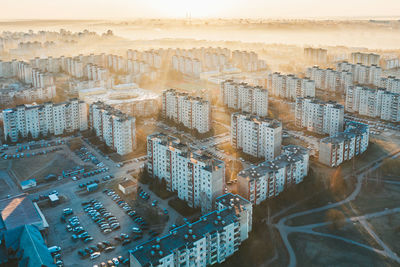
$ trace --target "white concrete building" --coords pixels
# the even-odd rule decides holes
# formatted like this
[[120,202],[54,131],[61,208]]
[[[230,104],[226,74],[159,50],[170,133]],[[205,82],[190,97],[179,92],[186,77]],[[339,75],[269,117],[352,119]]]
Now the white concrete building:
[[264,158],[267,160],[271,160],[280,155],[282,138],[282,125],[279,121],[253,115],[240,113],[233,113],[231,116],[231,144],[235,149],[240,149],[245,153],[258,158]]
[[190,129],[196,129],[200,133],[208,133],[211,129],[211,106],[209,102],[202,99],[203,98],[189,96],[187,93],[179,92],[174,89],[170,89],[163,92],[162,99],[162,113],[164,118],[173,120],[178,123],[182,123],[186,127]]
[[383,89],[374,89],[361,86],[352,86],[347,89],[346,98],[346,111],[352,112],[356,112],[362,115],[370,117],[379,118],[390,121],[396,122],[400,121],[400,109],[399,102],[400,94],[396,93],[389,92]]
[[351,64],[347,62],[338,62],[337,65],[336,69],[341,72],[343,71],[347,71],[352,73],[353,75],[353,81],[354,83],[365,84],[371,84],[377,86],[379,86],[381,81],[382,71],[382,70],[379,66],[374,64],[369,66],[359,63],[355,64]]
[[251,230],[251,218],[252,210],[251,203],[239,196],[230,194],[223,196],[219,200],[218,210],[212,212],[201,217],[199,220],[192,223],[187,223],[179,227],[173,229],[165,236],[148,241],[138,246],[133,250],[130,251],[130,267],[142,267],[155,266],[159,267],[186,266],[196,266],[203,267],[224,262],[229,257],[239,250],[240,244],[247,239],[248,235]]
[[274,96],[286,99],[294,100],[298,97],[315,97],[315,81],[308,79],[303,79],[299,78],[292,74],[286,75],[277,72],[268,75],[267,82],[267,88],[273,97]]
[[283,151],[281,155],[272,160],[264,162],[255,167],[251,167],[238,173],[238,190],[240,195],[255,205],[259,204],[266,199],[276,197],[285,189],[295,184],[302,182],[304,177],[308,174],[309,157],[308,150],[302,147],[290,145],[290,146],[283,147]]
[[296,98],[295,119],[295,123],[297,127],[305,128],[309,131],[321,134],[329,134],[330,136],[334,135],[339,132],[343,131],[344,117],[344,107],[341,105],[331,101],[326,102],[313,98]]
[[328,63],[327,50],[325,49],[320,48],[316,48],[308,47],[309,48],[304,48],[304,54],[306,61],[312,64],[324,64]]
[[317,88],[334,92],[345,92],[347,87],[353,85],[353,74],[347,70],[341,71],[337,71],[330,68],[324,69],[319,68],[318,66],[313,66],[315,67],[308,68],[306,72],[306,76],[315,81],[315,87]]
[[90,122],[90,126],[99,138],[106,143],[106,145],[115,150],[119,155],[125,155],[131,153],[136,147],[135,122],[135,118],[131,117],[112,107],[101,102],[95,102],[90,105],[90,110],[89,114]]
[[179,198],[187,202],[190,207],[197,208],[201,208],[203,213],[210,212],[213,208],[216,198],[222,195],[224,189],[225,179],[225,165],[222,161],[191,151],[188,145],[180,143],[180,139],[158,133],[147,136],[147,155],[148,161],[147,166],[149,174],[155,178],[160,180],[165,179],[168,191],[177,192]]
[[346,130],[333,136],[321,139],[319,147],[319,162],[331,167],[337,167],[342,163],[346,161],[350,160],[354,157],[361,154],[367,150],[369,142],[369,126],[365,124],[357,122],[351,121],[346,124]]
[[384,88],[388,91],[394,93],[400,93],[400,79],[399,79],[394,76],[387,76],[389,77],[384,78],[386,77],[381,78],[380,88]]
[[353,52],[351,55],[350,60],[351,58],[351,63],[356,64],[360,64],[368,66],[374,65],[378,65],[380,60],[380,55],[372,53]]
[[222,101],[229,108],[246,112],[259,116],[268,116],[268,90],[258,86],[250,86],[244,83],[236,83],[231,80],[227,80],[221,84],[220,93]]
[[50,102],[48,102],[42,105],[21,105],[11,109],[7,109],[3,110],[4,131],[5,140],[9,136],[12,142],[17,142],[19,135],[25,138],[31,133],[33,138],[37,138],[41,135],[46,136],[49,134],[60,135],[64,133],[71,133],[75,131],[83,131],[88,129],[88,115],[86,103],[76,99],[72,99],[69,101],[55,104]]

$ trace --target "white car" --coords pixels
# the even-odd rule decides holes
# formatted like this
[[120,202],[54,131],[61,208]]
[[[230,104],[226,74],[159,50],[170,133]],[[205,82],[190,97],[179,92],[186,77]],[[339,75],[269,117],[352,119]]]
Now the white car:
[[101,253],[99,252],[95,252],[90,255],[90,259],[92,260],[99,257]]

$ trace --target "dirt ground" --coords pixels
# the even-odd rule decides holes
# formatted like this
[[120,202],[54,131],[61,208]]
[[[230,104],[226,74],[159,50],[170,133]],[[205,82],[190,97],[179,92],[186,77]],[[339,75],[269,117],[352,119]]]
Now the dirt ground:
[[12,160],[12,166],[11,170],[19,181],[23,181],[32,178],[36,178],[38,182],[42,181],[48,174],[52,174],[61,175],[63,170],[69,169],[75,166],[79,165],[79,163],[74,161],[68,151],[60,150],[62,151],[53,152],[45,155],[41,155],[33,157],[28,158],[18,159]]

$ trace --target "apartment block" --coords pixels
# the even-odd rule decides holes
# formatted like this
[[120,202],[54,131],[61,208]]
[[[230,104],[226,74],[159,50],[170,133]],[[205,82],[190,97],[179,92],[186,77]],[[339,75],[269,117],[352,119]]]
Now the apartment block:
[[268,116],[268,90],[258,86],[250,86],[245,83],[236,83],[231,80],[227,80],[221,84],[220,93],[222,102],[230,108],[244,112],[250,113],[259,116]]
[[292,74],[286,75],[277,72],[268,75],[267,84],[267,88],[272,95],[278,97],[286,99],[294,100],[298,97],[315,97],[315,81],[305,78],[306,79],[299,78]]
[[333,92],[345,92],[347,87],[353,85],[353,74],[347,70],[343,71],[337,71],[330,68],[324,69],[319,68],[318,66],[313,66],[315,67],[308,68],[306,72],[306,76],[315,81],[315,87],[325,90]]
[[264,158],[267,160],[271,160],[278,156],[281,152],[282,132],[282,122],[264,117],[259,117],[254,115],[242,113],[233,113],[231,116],[231,145],[237,149],[241,149],[245,153],[258,158]]
[[264,200],[278,196],[282,191],[291,186],[302,182],[304,177],[308,174],[309,155],[308,150],[302,147],[290,145],[283,147],[281,155],[272,160],[263,162],[255,167],[251,167],[238,173],[238,193],[255,205],[260,204]]
[[164,118],[173,120],[178,123],[182,123],[186,127],[190,129],[196,129],[200,133],[208,133],[211,129],[211,106],[209,102],[201,98],[197,97],[190,97],[187,93],[179,92],[174,89],[170,89],[163,92],[162,99],[162,114]]
[[178,198],[187,202],[190,207],[197,208],[201,208],[203,213],[210,212],[212,209],[216,198],[222,195],[224,189],[225,179],[225,166],[224,162],[191,150],[189,146],[181,143],[179,139],[158,133],[147,136],[147,155],[148,159],[147,168],[149,173],[155,178],[160,180],[164,179],[166,182],[167,190],[178,193]]
[[351,52],[351,63],[356,64],[360,64],[368,66],[374,65],[378,65],[380,61],[380,55],[372,53],[353,52],[352,54]]
[[329,134],[330,136],[334,135],[339,132],[343,131],[344,117],[344,108],[343,106],[332,101],[325,102],[314,98],[296,98],[295,119],[295,123],[297,127],[306,128],[308,131],[313,132],[320,134]]
[[72,99],[69,101],[55,104],[51,102],[48,102],[41,105],[21,105],[14,108],[3,110],[4,132],[5,138],[10,137],[11,141],[17,142],[20,134],[24,138],[31,134],[33,138],[37,138],[41,135],[46,136],[49,134],[60,135],[64,133],[71,133],[75,131],[83,131],[88,129],[88,118],[87,106],[85,102],[76,99]]
[[347,89],[346,98],[346,111],[352,112],[356,112],[361,115],[370,117],[379,118],[390,121],[395,122],[400,121],[400,113],[399,100],[400,94],[387,91],[381,88],[375,89],[370,88],[361,86],[352,86]]
[[370,65],[364,65],[360,63],[354,64],[349,63],[344,61],[345,62],[341,62],[337,63],[337,68],[336,66],[337,71],[341,71],[339,72],[346,71],[351,72],[353,75],[353,81],[354,83],[363,84],[371,84],[377,86],[379,86],[380,82],[381,82],[382,70],[378,65],[373,64],[369,66]]
[[327,50],[325,49],[319,48],[315,48],[307,47],[309,48],[304,48],[304,55],[307,62],[314,64],[324,64],[328,63]]
[[110,147],[116,151],[120,155],[125,155],[131,153],[136,147],[135,122],[135,118],[127,115],[109,105],[99,101],[91,104],[89,110],[90,128],[95,131],[96,135]]
[[238,251],[240,244],[248,237],[248,233],[251,229],[251,221],[245,220],[252,212],[251,204],[247,200],[235,195],[230,194],[222,197],[217,210],[202,216],[199,220],[192,223],[187,223],[179,227],[172,229],[167,235],[143,243],[130,251],[130,263],[133,267],[162,266],[209,266],[215,264],[222,263],[229,257]]
[[385,77],[381,78],[380,87],[385,89],[390,92],[395,93],[400,93],[400,79],[397,78],[393,76],[387,76],[389,77]]
[[367,150],[369,142],[369,126],[365,124],[357,122],[351,121],[346,124],[346,130],[333,136],[321,139],[319,147],[319,162],[331,167],[337,167],[342,163],[346,161],[350,160],[354,157],[361,154]]

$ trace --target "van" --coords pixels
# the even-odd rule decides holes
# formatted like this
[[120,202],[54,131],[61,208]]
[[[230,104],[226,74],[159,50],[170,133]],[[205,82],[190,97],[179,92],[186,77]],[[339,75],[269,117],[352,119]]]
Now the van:
[[57,253],[57,252],[61,251],[61,248],[58,246],[51,246],[53,247],[49,247],[48,250],[51,254]]

